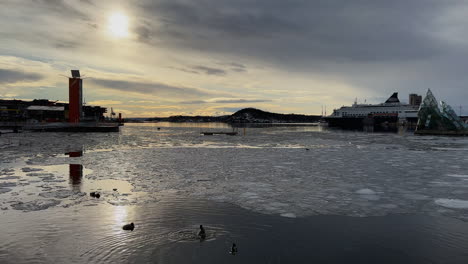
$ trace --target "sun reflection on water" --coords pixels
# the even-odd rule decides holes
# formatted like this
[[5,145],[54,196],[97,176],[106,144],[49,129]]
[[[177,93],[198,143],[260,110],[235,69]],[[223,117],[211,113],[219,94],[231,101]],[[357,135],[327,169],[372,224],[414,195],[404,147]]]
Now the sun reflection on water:
[[113,215],[115,224],[120,227],[126,224],[129,222],[128,217],[128,211],[130,207],[128,206],[114,206],[112,207],[113,211]]

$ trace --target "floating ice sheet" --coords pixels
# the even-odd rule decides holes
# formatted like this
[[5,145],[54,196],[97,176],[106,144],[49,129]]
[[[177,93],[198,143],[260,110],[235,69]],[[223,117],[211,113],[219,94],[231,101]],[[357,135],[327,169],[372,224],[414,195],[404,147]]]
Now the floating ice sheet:
[[468,209],[468,200],[451,199],[441,198],[440,199],[436,199],[435,202],[437,204],[444,207],[458,209]]
[[[468,182],[464,177],[468,168],[466,161],[468,139],[460,138],[400,136],[389,134],[365,134],[350,132],[322,132],[289,128],[247,129],[247,136],[223,137],[201,137],[197,128],[189,127],[166,127],[163,133],[155,133],[154,129],[139,125],[126,125],[119,134],[97,134],[90,137],[84,134],[59,134],[40,133],[21,138],[21,143],[18,147],[5,149],[9,154],[0,156],[0,183],[14,183],[8,187],[1,187],[0,207],[11,206],[7,201],[24,202],[15,208],[50,208],[41,205],[42,201],[56,200],[60,202],[57,206],[93,205],[103,202],[118,206],[155,202],[167,195],[202,198],[231,203],[261,213],[300,217],[309,215],[326,214],[361,216],[382,215],[394,213],[417,213],[442,214],[459,218],[464,218],[464,207],[444,207],[449,204],[439,197],[448,197],[462,201],[468,200]],[[70,177],[70,164],[83,165],[83,174],[76,178]],[[83,157],[71,158],[63,154],[74,150],[74,144],[84,151]],[[102,194],[100,199],[77,195],[99,190]],[[147,193],[140,196],[137,192]]]

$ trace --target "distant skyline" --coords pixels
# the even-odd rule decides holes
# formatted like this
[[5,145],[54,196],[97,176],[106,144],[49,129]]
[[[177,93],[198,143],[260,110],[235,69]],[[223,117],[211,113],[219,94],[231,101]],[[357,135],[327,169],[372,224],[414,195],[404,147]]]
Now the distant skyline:
[[68,100],[68,77],[71,69],[79,69],[86,78],[84,82],[84,97],[88,105],[101,105],[123,113],[125,117],[145,117],[179,115],[225,115],[246,107],[253,107],[272,112],[306,114],[321,114],[322,106],[327,105],[327,114],[344,105],[351,105],[357,97],[359,102],[381,103],[394,92],[399,92],[400,101],[408,101],[408,93],[424,94],[430,87],[437,99],[447,101],[458,112],[461,105],[464,114],[468,114],[468,15],[468,1],[364,0],[349,1],[327,0],[152,0],[130,1],[90,0],[0,0],[0,99],[33,99]]

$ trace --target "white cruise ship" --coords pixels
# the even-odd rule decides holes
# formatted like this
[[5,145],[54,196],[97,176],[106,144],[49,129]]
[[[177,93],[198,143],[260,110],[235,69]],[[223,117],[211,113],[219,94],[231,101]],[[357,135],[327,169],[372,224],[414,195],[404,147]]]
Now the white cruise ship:
[[371,117],[374,119],[380,119],[381,122],[395,122],[403,120],[411,122],[417,120],[418,116],[419,105],[421,104],[422,98],[421,96],[414,94],[410,94],[409,99],[410,99],[408,104],[399,102],[397,91],[383,103],[379,104],[359,104],[356,102],[351,106],[344,106],[338,109],[335,109],[331,115],[324,118],[331,127],[354,128],[362,128],[362,121],[366,118]]

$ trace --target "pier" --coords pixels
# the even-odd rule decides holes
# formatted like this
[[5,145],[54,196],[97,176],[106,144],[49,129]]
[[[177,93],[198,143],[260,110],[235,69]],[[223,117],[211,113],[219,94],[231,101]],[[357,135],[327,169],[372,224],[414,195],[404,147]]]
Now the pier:
[[39,124],[24,126],[23,129],[35,132],[119,132],[120,123],[78,123],[74,124],[62,123],[51,123],[49,124]]
[[[123,126],[123,120],[120,112],[117,119],[112,118],[112,121],[106,120],[104,113],[108,112],[105,107],[84,105],[83,100],[83,82],[79,70],[72,70],[68,88],[69,96],[69,102],[65,103],[43,99],[36,99],[31,101],[19,100],[0,100],[0,129],[16,132],[23,130],[27,130],[37,132],[119,132],[119,126]],[[113,108],[111,111],[111,118],[115,115]]]

